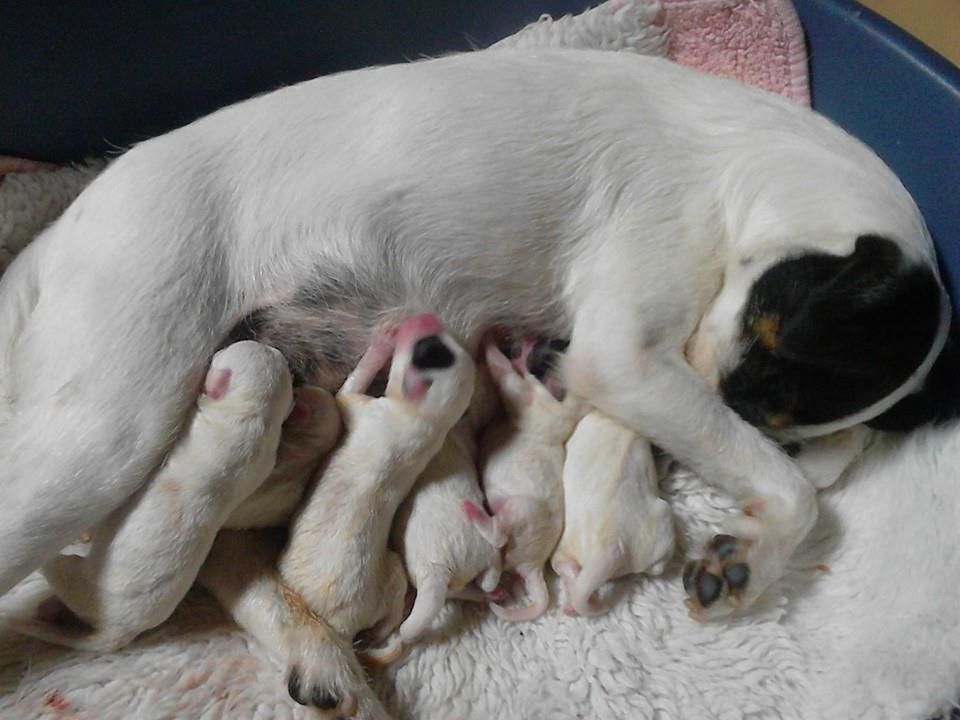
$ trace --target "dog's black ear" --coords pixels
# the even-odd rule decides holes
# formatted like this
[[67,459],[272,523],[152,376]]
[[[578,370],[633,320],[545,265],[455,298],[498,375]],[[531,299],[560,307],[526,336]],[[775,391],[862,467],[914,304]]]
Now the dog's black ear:
[[870,428],[892,432],[905,432],[927,423],[936,423],[954,419],[960,416],[960,330],[955,323],[951,328],[946,344],[919,391],[907,396],[881,415],[866,423]]
[[758,281],[755,295],[759,319],[768,325],[770,350],[777,356],[802,365],[842,373],[861,375],[883,375],[889,380],[902,382],[922,363],[935,339],[939,323],[941,290],[931,269],[907,260],[896,243],[882,237],[867,235],[858,238],[853,252],[847,256],[812,254],[789,259],[775,266]]

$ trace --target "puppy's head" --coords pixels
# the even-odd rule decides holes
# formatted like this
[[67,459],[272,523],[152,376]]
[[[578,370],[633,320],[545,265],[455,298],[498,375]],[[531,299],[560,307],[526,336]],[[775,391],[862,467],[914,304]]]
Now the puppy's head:
[[412,404],[423,417],[441,421],[451,425],[459,419],[467,409],[473,392],[475,369],[473,361],[462,347],[447,333],[438,318],[431,314],[422,314],[407,319],[396,328],[395,349],[385,396]]
[[932,268],[909,259],[892,240],[866,234],[858,238],[852,252],[844,256],[809,250],[768,264],[745,289],[738,314],[728,317],[727,336],[706,341],[710,329],[689,348],[691,363],[713,378],[726,403],[749,422],[781,436],[813,436],[878,417],[908,391],[916,390],[943,345],[948,311],[943,291]]

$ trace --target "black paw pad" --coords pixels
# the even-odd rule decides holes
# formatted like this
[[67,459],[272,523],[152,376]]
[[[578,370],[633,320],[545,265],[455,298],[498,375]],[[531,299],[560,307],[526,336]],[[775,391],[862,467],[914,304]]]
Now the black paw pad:
[[302,693],[302,682],[300,674],[296,667],[290,671],[288,678],[288,693],[293,700],[299,704],[305,706],[308,704]]
[[339,698],[333,693],[328,690],[323,690],[319,688],[315,688],[311,698],[311,704],[320,709],[325,710],[331,710],[337,708],[340,702]]
[[714,537],[707,546],[707,551],[715,556],[717,560],[722,562],[732,558],[737,549],[737,539],[731,535],[725,534],[719,534]]
[[701,606],[707,607],[716,601],[721,595],[723,588],[723,579],[705,570],[701,570],[695,578],[696,596]]
[[750,567],[745,563],[736,563],[727,567],[724,571],[724,579],[731,591],[739,591],[744,589],[749,582],[750,574]]

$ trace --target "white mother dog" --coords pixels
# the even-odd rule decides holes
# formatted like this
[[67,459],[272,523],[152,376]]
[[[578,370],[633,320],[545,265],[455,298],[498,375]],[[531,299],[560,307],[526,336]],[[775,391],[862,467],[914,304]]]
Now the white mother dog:
[[[563,378],[568,389],[657,443],[745,503],[737,560],[750,563],[747,605],[775,579],[818,515],[813,486],[755,424],[810,437],[878,416],[920,385],[944,344],[950,316],[924,223],[903,186],[872,152],[816,114],[764,93],[655,59],[607,52],[503,50],[352,72],[295,85],[239,104],[134,148],[113,163],[13,265],[0,284],[1,389],[12,409],[0,433],[0,593],[6,590],[135,493],[173,445],[213,353],[230,338],[255,337],[282,350],[298,379],[333,388],[347,375],[376,322],[417,309],[431,309],[471,351],[489,326],[500,324],[571,340]],[[698,600],[720,615],[732,607],[710,581],[711,592]]]

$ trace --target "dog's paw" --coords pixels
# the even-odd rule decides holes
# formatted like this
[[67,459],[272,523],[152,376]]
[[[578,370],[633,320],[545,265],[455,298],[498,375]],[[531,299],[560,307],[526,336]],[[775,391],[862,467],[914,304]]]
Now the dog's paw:
[[290,667],[287,677],[287,687],[291,698],[300,705],[315,707],[338,717],[353,717],[358,709],[356,700],[350,693],[342,693],[329,687],[325,682],[315,682],[311,676],[310,668],[299,664],[295,664]]
[[362,673],[350,648],[337,643],[332,631],[324,627],[312,627],[308,625],[289,631],[286,642],[289,650],[287,678],[287,686],[290,697],[299,704],[316,708],[331,718],[355,717],[358,713],[361,696],[369,693]]
[[694,619],[702,621],[716,615],[722,615],[742,606],[744,592],[750,583],[751,569],[748,559],[748,552],[751,542],[726,534],[716,535],[706,546],[704,558],[687,562],[683,572],[683,586],[687,596],[685,603]]
[[688,562],[683,571],[683,587],[687,595],[685,602],[693,619],[701,622],[728,616],[737,610],[752,605],[767,588],[782,577],[788,560],[799,543],[806,535],[815,521],[817,514],[815,500],[806,505],[802,513],[786,512],[774,503],[760,499],[751,499],[744,505],[743,513],[736,516],[727,524],[729,534],[718,534],[706,544],[703,558]]

